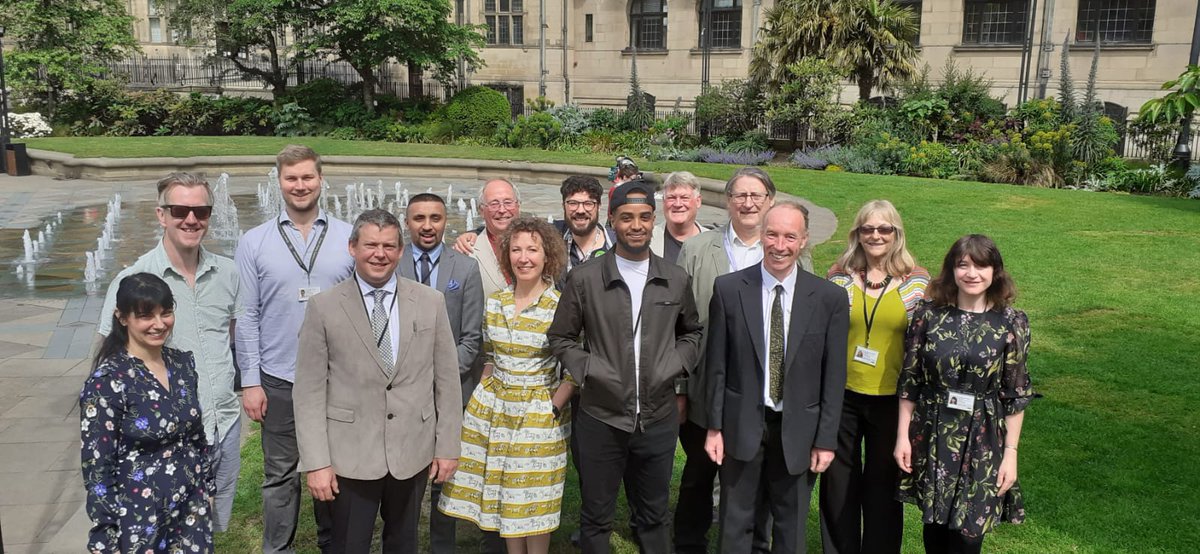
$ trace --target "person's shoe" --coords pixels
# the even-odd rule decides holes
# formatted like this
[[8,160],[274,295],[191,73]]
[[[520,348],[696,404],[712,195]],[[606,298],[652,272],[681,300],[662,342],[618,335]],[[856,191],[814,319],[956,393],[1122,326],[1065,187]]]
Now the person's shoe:
[[571,534],[569,539],[572,546],[578,548],[580,547],[580,538],[581,536],[580,531],[577,527]]

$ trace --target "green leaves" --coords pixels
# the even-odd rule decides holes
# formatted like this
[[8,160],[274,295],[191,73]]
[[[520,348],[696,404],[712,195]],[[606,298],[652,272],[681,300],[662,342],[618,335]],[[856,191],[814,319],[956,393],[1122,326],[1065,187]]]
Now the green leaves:
[[1172,90],[1162,97],[1149,100],[1139,109],[1138,120],[1149,123],[1168,122],[1173,122],[1189,118],[1200,108],[1200,66],[1191,65],[1177,78],[1163,84],[1163,90]]

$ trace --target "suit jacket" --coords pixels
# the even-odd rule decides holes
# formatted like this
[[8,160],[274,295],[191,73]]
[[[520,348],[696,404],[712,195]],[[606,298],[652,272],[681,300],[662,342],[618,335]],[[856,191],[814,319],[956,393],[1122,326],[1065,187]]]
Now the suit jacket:
[[[679,254],[678,263],[692,278],[692,287],[696,304],[700,311],[700,323],[705,329],[701,339],[700,351],[705,352],[707,342],[708,332],[707,326],[708,310],[713,293],[714,281],[720,276],[730,272],[730,260],[725,248],[725,238],[731,224],[727,223],[704,232],[685,241]],[[688,382],[688,419],[702,428],[710,427],[707,416],[706,402],[708,394],[706,360],[703,356]],[[811,257],[806,251],[801,254],[800,263],[802,268],[811,275],[812,269]]]
[[[481,356],[484,303],[479,265],[474,259],[459,253],[448,247],[443,247],[438,264],[437,279],[432,287],[443,294],[447,313],[457,346],[460,381],[464,407],[478,382],[482,368]],[[418,279],[413,262],[412,251],[413,246],[409,244],[403,250],[398,267],[398,275],[414,281]]]
[[396,309],[399,315],[399,344],[394,376],[389,380],[379,354],[357,280],[349,279],[311,299],[300,332],[293,400],[301,472],[332,466],[337,475],[360,480],[380,479],[389,474],[398,479],[407,479],[426,469],[433,459],[459,457],[462,410],[455,342],[441,292],[405,279],[397,279]]
[[[786,467],[793,476],[808,470],[812,447],[836,450],[846,377],[846,354],[849,320],[848,307],[843,289],[808,272],[798,271],[792,302],[791,316],[785,342],[783,391],[782,444]],[[764,336],[761,263],[717,278],[710,307],[707,361],[709,395],[708,412],[709,428],[722,430],[726,455],[741,461],[751,461],[759,449],[764,429],[763,379],[766,374],[762,360],[768,338]]]
[[499,262],[491,246],[488,232],[485,228],[480,234],[474,245],[471,257],[478,262],[483,288],[483,297],[486,298],[508,286],[507,281],[500,266]]

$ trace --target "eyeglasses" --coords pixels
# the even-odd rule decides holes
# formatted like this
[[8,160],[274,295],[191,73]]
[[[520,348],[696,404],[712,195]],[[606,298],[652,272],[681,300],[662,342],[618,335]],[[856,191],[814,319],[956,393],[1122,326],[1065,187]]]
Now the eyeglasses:
[[590,211],[594,209],[598,206],[598,202],[590,200],[586,201],[566,200],[563,205],[572,210],[582,207],[587,210]]
[[735,204],[744,204],[751,202],[754,204],[762,204],[769,195],[762,193],[740,193],[738,194],[730,194],[729,196]]
[[212,206],[197,206],[175,205],[164,205],[160,207],[169,213],[174,219],[186,219],[189,213],[194,214],[197,220],[206,220],[210,218],[213,208]]
[[896,227],[889,225],[883,225],[878,227],[864,226],[858,227],[857,231],[860,236],[869,236],[877,232],[882,236],[890,236],[896,231]]
[[510,199],[502,200],[494,200],[483,205],[492,210],[497,210],[501,208],[508,209],[510,210],[516,207],[519,204],[514,200]]

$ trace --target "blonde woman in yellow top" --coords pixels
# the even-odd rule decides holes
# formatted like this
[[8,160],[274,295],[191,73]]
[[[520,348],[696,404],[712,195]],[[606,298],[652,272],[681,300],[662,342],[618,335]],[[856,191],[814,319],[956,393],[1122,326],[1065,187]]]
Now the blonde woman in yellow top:
[[903,523],[903,505],[895,499],[898,470],[893,454],[898,415],[897,382],[903,362],[905,330],[930,280],[928,272],[916,264],[906,245],[904,225],[894,206],[886,200],[871,200],[860,209],[849,232],[847,249],[830,269],[827,278],[846,289],[850,310],[847,380],[838,444],[833,464],[821,476],[820,509],[824,553],[900,553]]

